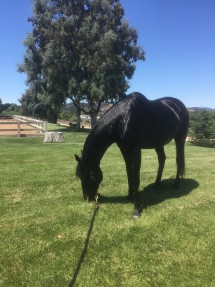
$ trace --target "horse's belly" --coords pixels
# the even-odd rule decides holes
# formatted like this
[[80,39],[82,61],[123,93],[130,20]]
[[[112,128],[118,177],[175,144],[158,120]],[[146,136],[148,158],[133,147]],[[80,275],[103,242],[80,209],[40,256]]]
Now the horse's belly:
[[127,137],[120,141],[121,143],[122,144],[129,147],[137,147],[143,149],[153,149],[157,147],[163,146],[169,143],[173,138],[172,136],[160,136],[156,135],[150,136],[136,135],[131,136],[133,137]]
[[159,140],[159,141],[155,139],[148,139],[142,143],[141,148],[146,149],[150,149],[166,145],[167,144],[172,140],[172,138],[168,138],[168,139]]
[[179,123],[175,119],[171,119],[168,121],[160,121],[158,119],[151,121],[153,120],[147,121],[141,120],[137,121],[145,123],[141,125],[132,125],[132,120],[127,128],[121,134],[120,139],[124,145],[131,147],[148,148],[154,148],[166,145],[174,138],[178,131],[179,127]]
[[160,132],[153,134],[153,133],[146,135],[142,137],[142,148],[154,148],[166,145],[167,144],[174,138],[174,134],[173,132],[165,133]]

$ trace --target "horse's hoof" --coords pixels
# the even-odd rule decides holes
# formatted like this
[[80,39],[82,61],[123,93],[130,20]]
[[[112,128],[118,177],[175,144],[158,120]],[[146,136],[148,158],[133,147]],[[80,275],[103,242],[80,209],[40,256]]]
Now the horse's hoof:
[[139,218],[141,215],[140,211],[137,209],[135,209],[132,214],[134,218]]

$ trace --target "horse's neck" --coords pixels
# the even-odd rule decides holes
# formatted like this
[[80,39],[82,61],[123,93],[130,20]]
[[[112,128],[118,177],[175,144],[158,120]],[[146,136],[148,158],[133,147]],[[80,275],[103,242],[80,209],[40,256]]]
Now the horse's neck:
[[99,165],[102,158],[105,152],[109,146],[113,143],[113,139],[111,133],[104,129],[102,129],[94,128],[87,138],[84,147],[83,153],[83,157],[86,161],[90,161],[93,164]]

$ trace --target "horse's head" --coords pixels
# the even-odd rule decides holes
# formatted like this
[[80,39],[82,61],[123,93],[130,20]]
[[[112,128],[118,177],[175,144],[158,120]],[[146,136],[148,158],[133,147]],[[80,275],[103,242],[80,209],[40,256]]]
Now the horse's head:
[[79,156],[75,155],[75,158],[78,162],[76,170],[76,175],[80,178],[82,187],[83,195],[84,199],[89,200],[95,200],[99,186],[103,178],[103,176],[100,168],[99,165],[95,165],[92,163],[88,163],[83,161]]

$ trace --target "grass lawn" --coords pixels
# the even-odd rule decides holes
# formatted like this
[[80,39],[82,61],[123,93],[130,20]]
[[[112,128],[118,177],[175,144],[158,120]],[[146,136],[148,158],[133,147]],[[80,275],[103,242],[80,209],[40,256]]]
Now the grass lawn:
[[[165,148],[167,157],[161,188],[156,189],[150,188],[156,177],[157,165],[156,153],[152,150],[143,150],[142,155],[141,182],[140,191],[143,208],[142,216],[138,219],[132,218],[133,204],[124,200],[127,193],[127,181],[124,163],[118,148],[114,145],[109,148],[101,162],[104,178],[103,183],[99,190],[102,196],[99,210],[96,216],[87,251],[74,286],[87,287],[121,287],[181,287],[215,287],[215,149],[197,147],[187,144],[186,149],[186,176],[178,190],[172,188],[176,171],[175,162],[175,145],[171,143]],[[75,153],[79,154],[88,133],[71,131],[64,129],[66,144],[44,144],[42,138],[24,138],[0,137],[0,144],[0,216],[0,263],[1,269],[0,286],[7,287],[58,287],[68,286],[78,263],[90,225],[95,205],[83,201],[80,183],[75,177]]]

